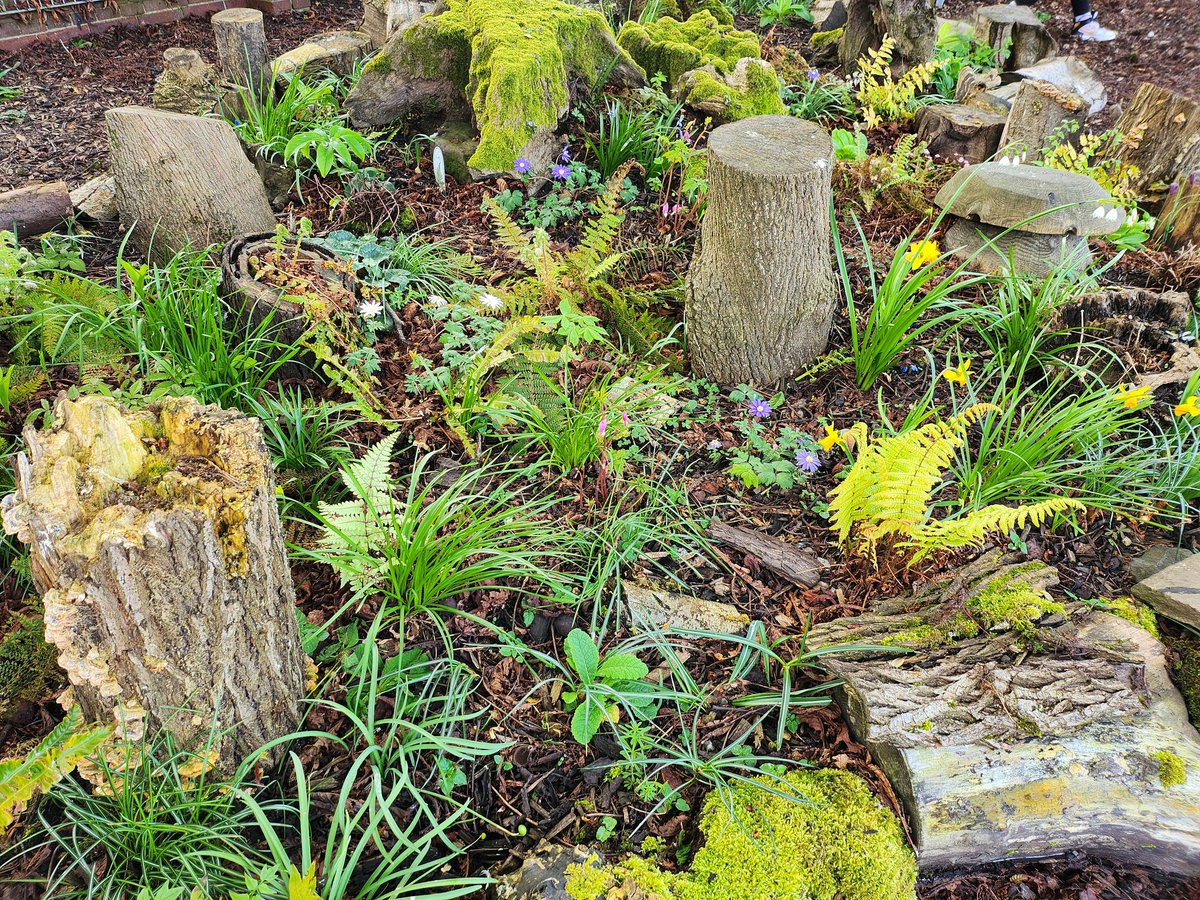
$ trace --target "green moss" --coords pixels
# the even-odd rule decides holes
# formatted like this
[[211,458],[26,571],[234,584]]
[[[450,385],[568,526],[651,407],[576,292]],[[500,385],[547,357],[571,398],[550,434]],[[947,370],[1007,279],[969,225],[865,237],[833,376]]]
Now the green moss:
[[840,42],[844,32],[844,27],[822,32],[814,32],[810,37],[809,43],[812,48],[817,49]]
[[1157,620],[1153,611],[1148,607],[1128,597],[1106,600],[1107,611],[1137,625],[1156,638],[1160,637]]
[[42,699],[62,683],[62,674],[57,665],[57,651],[44,640],[44,630],[41,616],[36,613],[14,615],[8,623],[0,642],[0,715],[6,714],[12,704],[24,701],[32,702]]
[[362,67],[362,72],[385,72],[391,69],[392,61],[391,55],[385,52],[380,52],[367,61]]
[[569,865],[565,872],[567,876],[566,891],[569,896],[575,900],[590,900],[605,893],[612,883],[612,875],[608,867],[598,866],[596,858],[590,858],[586,862]]
[[1185,783],[1187,779],[1187,771],[1185,762],[1177,755],[1167,750],[1162,750],[1150,754],[1152,759],[1158,763],[1158,776],[1161,783],[1164,787],[1171,787],[1180,785]]
[[1193,725],[1200,728],[1200,639],[1190,639],[1186,638],[1173,646],[1179,654],[1179,662],[1175,671],[1178,684],[1187,706],[1190,720]]
[[[786,775],[786,786],[770,779],[759,779],[770,791],[758,785],[739,785],[732,790],[732,814],[715,793],[707,798],[700,826],[705,842],[686,873],[668,873],[637,857],[607,868],[610,878],[601,884],[590,874],[568,881],[568,893],[577,900],[593,900],[614,884],[632,884],[660,900],[886,900],[915,898],[916,865],[897,818],[879,805],[861,778],[843,770],[797,770]],[[797,799],[788,799],[773,792],[791,787]],[[599,886],[590,896],[585,892],[583,877],[588,879],[587,887]]]
[[1051,614],[1065,614],[1066,610],[1063,605],[1052,600],[1042,592],[1034,589],[1018,579],[1019,570],[993,578],[981,592],[966,603],[967,609],[989,630],[1004,628],[1027,640],[1032,639],[1037,633],[1035,622],[1045,616]]
[[721,74],[730,73],[741,58],[761,58],[761,49],[758,38],[754,33],[733,28],[732,23],[722,23],[708,10],[701,10],[682,22],[668,16],[648,24],[631,21],[622,26],[617,41],[650,76],[661,72],[673,88],[685,72],[710,64]]
[[[750,64],[731,75],[731,83],[704,70],[692,72],[686,80],[688,88],[683,101],[686,105],[708,112],[722,121],[733,121],[759,115],[773,114],[780,115],[786,113],[786,108],[779,95],[779,79],[767,64]],[[744,81],[738,85],[738,73],[744,73]]]

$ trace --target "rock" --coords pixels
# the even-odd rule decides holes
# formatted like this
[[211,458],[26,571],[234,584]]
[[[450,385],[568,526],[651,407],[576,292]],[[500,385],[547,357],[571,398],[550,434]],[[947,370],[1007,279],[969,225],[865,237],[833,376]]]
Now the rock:
[[931,156],[948,161],[963,160],[971,164],[980,163],[992,157],[999,146],[1006,120],[1005,116],[979,108],[960,104],[937,104],[923,107],[917,114],[918,138],[926,143]]
[[449,0],[445,8],[394,34],[380,53],[368,62],[345,104],[353,123],[361,127],[381,127],[412,117],[439,113],[447,118],[472,119],[480,134],[480,143],[468,162],[473,168],[487,173],[511,172],[515,159],[525,156],[541,171],[547,169],[561,147],[552,136],[570,107],[572,86],[591,88],[601,81],[619,88],[645,85],[645,74],[617,44],[602,14],[557,0]]
[[751,620],[731,604],[705,600],[658,587],[647,581],[627,580],[621,583],[626,604],[636,621],[666,630],[670,629],[714,632],[725,634],[744,634]]
[[827,31],[843,27],[846,23],[848,18],[846,6],[844,0],[815,0],[809,7],[809,11],[812,16],[812,23],[814,31]]
[[93,178],[69,192],[70,199],[77,213],[94,221],[101,222],[115,221],[119,215],[114,180],[111,174],[104,173]]
[[309,38],[302,44],[277,57],[273,62],[273,70],[277,78],[289,78],[302,70],[326,69],[343,76],[351,73],[357,62],[369,52],[371,45],[371,37],[363,31],[330,31]]
[[397,32],[413,24],[423,16],[429,14],[437,4],[432,0],[364,0],[364,16],[360,30],[367,35],[374,49],[380,48]]
[[221,96],[220,75],[216,67],[206,62],[196,50],[184,48],[168,48],[163,52],[164,70],[155,80],[152,103],[154,108],[177,113],[200,116],[211,114],[216,110]]
[[999,4],[976,8],[973,21],[976,41],[991,47],[996,51],[1001,70],[1014,70],[1033,65],[1055,53],[1055,46],[1052,38],[1034,10],[1027,6]]
[[932,584],[918,597],[878,601],[865,615],[813,627],[807,640],[810,650],[850,642],[893,644],[918,651],[907,656],[868,651],[822,656],[823,663],[844,682],[841,699],[853,732],[882,765],[907,812],[921,868],[964,867],[1078,851],[1179,873],[1200,872],[1200,737],[1188,722],[1184,701],[1170,680],[1163,646],[1146,631],[1123,618],[1049,600],[1043,591],[1058,580],[1052,568],[992,552],[958,573]]
[[748,57],[738,60],[732,72],[723,74],[710,65],[684,73],[676,87],[674,98],[688,107],[712,119],[718,125],[761,115],[782,115],[788,112],[780,97],[780,81],[771,65],[763,60]]
[[761,47],[757,35],[752,32],[736,30],[731,24],[723,24],[709,11],[699,11],[683,22],[668,17],[644,24],[632,21],[624,24],[618,35],[618,43],[646,73],[649,78],[659,73],[665,76],[669,91],[674,91],[686,72],[710,67],[722,75],[730,74],[742,58],[761,59]]
[[1200,554],[1191,554],[1185,558],[1140,581],[1132,590],[1134,596],[1151,606],[1159,614],[1194,628],[1200,627]]
[[567,847],[543,841],[531,853],[516,872],[498,879],[496,894],[497,900],[572,900],[566,891],[567,871],[569,866],[594,864],[600,859],[596,854],[581,847]]
[[1049,58],[1033,65],[1023,66],[1011,74],[1018,79],[1034,79],[1049,82],[1058,88],[1081,96],[1088,103],[1088,116],[1094,116],[1103,110],[1107,103],[1107,92],[1103,85],[1086,64],[1074,56]]

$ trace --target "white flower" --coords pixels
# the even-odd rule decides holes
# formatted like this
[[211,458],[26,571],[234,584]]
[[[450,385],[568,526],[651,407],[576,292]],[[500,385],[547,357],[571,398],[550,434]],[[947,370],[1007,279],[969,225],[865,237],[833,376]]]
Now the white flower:
[[1007,166],[1012,164],[1012,161],[1007,155],[998,160],[998,164],[1001,165]]
[[365,318],[372,319],[381,314],[383,310],[383,306],[382,302],[372,300],[365,301],[360,305],[359,310],[360,314]]
[[428,304],[435,307],[444,307],[448,306],[448,301],[442,296],[434,294],[429,294],[427,300]]
[[496,311],[503,309],[505,304],[503,300],[497,296],[489,292],[485,292],[477,298],[480,305],[489,310]]
[[1136,209],[1135,211],[1130,212],[1126,219],[1126,225],[1131,227],[1135,225],[1138,220],[1138,215]]
[[712,439],[708,444],[708,449],[713,450],[717,450],[721,449],[722,445],[721,440],[717,439]]
[[1105,212],[1102,206],[1098,205],[1091,216],[1094,218],[1100,219],[1105,217]]
[[1117,222],[1121,219],[1123,212],[1119,207],[1114,207],[1107,213],[1106,218],[1110,221]]

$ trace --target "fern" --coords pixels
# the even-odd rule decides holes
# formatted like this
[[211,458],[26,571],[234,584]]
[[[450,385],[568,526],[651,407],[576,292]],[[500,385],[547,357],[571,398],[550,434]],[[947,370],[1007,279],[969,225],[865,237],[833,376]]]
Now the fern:
[[929,86],[936,72],[945,64],[946,60],[925,62],[907,69],[898,81],[892,76],[891,65],[896,43],[890,36],[885,36],[879,50],[869,49],[865,58],[859,61],[860,81],[856,98],[863,111],[866,128],[871,129],[886,121],[906,121],[912,118],[919,107],[931,102],[917,96]]
[[24,402],[34,395],[45,381],[45,374],[41,369],[27,366],[14,365],[0,367],[0,407],[6,414],[10,414],[13,406]]
[[27,311],[12,328],[14,353],[21,361],[34,362],[38,356],[53,361],[85,363],[93,367],[116,365],[129,350],[106,331],[106,322],[124,300],[121,294],[91,280],[61,273],[55,273],[48,278],[34,279],[21,296],[21,303]]
[[857,536],[856,549],[875,559],[877,546],[892,534],[904,539],[898,547],[916,550],[916,560],[932,551],[980,544],[987,534],[1019,527],[1026,522],[1040,524],[1049,516],[1082,506],[1074,499],[1058,498],[1016,508],[994,505],[945,522],[930,522],[930,506],[935,489],[955,452],[963,445],[965,429],[999,408],[987,403],[977,403],[949,420],[930,423],[910,431],[872,440],[866,436],[865,428],[857,429],[858,456],[845,480],[830,493],[831,526],[844,546]]
[[80,730],[84,719],[78,706],[72,708],[62,722],[22,759],[0,761],[0,833],[7,829],[37,793],[47,791],[73,770],[80,761],[95,752],[111,732],[111,728],[99,727]]

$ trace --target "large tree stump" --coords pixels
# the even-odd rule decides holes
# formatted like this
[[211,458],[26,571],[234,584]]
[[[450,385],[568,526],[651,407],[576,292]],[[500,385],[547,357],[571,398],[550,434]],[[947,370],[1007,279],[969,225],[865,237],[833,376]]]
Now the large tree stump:
[[270,59],[265,34],[263,12],[248,8],[234,8],[221,11],[213,15],[211,20],[222,73],[228,81],[249,91],[259,98],[271,83]]
[[759,116],[719,127],[710,136],[708,163],[708,205],[688,277],[685,317],[692,360],[697,371],[719,383],[768,385],[793,374],[826,349],[836,297],[832,274],[829,218],[832,147],[829,133],[809,122],[786,116]]
[[17,491],[3,500],[3,527],[29,546],[34,581],[43,594],[47,640],[56,646],[74,698],[91,720],[115,724],[129,741],[167,729],[183,742],[205,741],[214,723],[220,737],[215,746],[226,768],[268,740],[293,731],[299,721],[299,703],[304,694],[304,666],[294,609],[294,593],[277,509],[271,462],[258,421],[186,398],[170,398],[159,407],[132,413],[101,397],[63,398],[56,403],[52,428],[24,430],[26,450],[17,457]]
[[0,193],[0,230],[14,231],[21,238],[39,234],[53,229],[72,216],[74,209],[66,183],[61,181],[31,185],[7,192]]
[[1183,700],[1171,682],[1163,646],[1137,624],[1107,613],[1050,602],[1043,591],[1058,582],[1054,569],[994,552],[914,597],[878,601],[866,615],[813,627],[806,644],[810,650],[842,643],[885,644],[917,651],[907,655],[873,651],[822,656],[823,664],[845,683],[839,696],[855,737],[872,750],[907,812],[920,867],[967,867],[1081,850],[1126,862],[1182,873],[1200,871],[1200,737],[1189,723]]
[[1160,86],[1145,83],[1140,86],[1117,122],[1116,129],[1127,138],[1117,150],[1117,157],[1126,163],[1137,166],[1140,171],[1133,185],[1144,199],[1162,200],[1167,185],[1187,177],[1191,171],[1200,169],[1200,104]]
[[924,107],[917,114],[918,138],[926,143],[931,156],[947,161],[961,160],[971,164],[980,163],[992,157],[998,148],[1006,121],[1004,116],[981,108],[958,104],[937,104]]
[[113,174],[122,223],[133,230],[131,244],[141,252],[153,251],[160,259],[188,246],[199,249],[240,234],[273,230],[275,222],[262,182],[230,126],[223,120],[190,116],[133,106],[110,109],[106,114]]
[[997,53],[1000,68],[1006,72],[1032,65],[1055,53],[1055,45],[1045,26],[1030,7],[999,4],[980,8],[975,11],[973,20],[976,39],[979,43],[992,47]]
[[839,47],[840,62],[847,71],[854,72],[869,49],[878,49],[886,35],[892,37],[896,43],[891,66],[896,73],[931,60],[936,39],[936,16],[933,4],[927,0],[848,0],[847,19]]
[[1000,143],[1006,153],[1025,154],[1024,160],[1029,164],[1038,161],[1053,136],[1059,134],[1067,143],[1076,141],[1072,134],[1061,130],[1070,123],[1082,126],[1088,115],[1088,104],[1081,96],[1041,80],[1026,80],[1021,82],[1014,97]]

